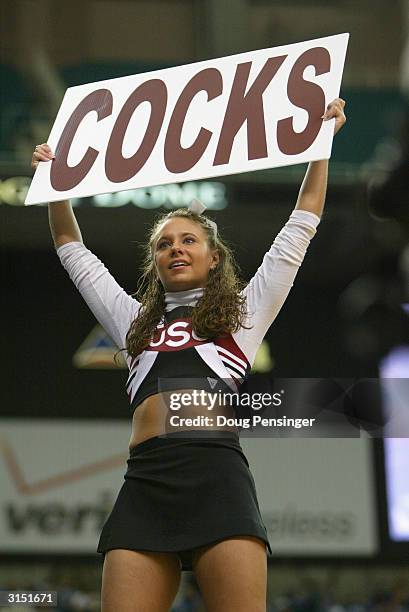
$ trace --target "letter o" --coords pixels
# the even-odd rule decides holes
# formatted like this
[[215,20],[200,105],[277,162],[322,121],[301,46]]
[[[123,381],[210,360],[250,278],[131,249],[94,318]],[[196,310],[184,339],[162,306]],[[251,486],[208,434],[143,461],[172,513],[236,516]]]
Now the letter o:
[[[161,129],[167,105],[167,89],[165,83],[159,79],[152,79],[137,87],[125,103],[116,121],[111,134],[107,149],[105,161],[105,170],[107,178],[112,182],[119,183],[129,180],[145,165],[155,145]],[[149,102],[151,106],[151,113],[148,125],[142,142],[135,154],[128,158],[122,156],[122,147],[125,134],[132,116],[138,106],[144,102]]]

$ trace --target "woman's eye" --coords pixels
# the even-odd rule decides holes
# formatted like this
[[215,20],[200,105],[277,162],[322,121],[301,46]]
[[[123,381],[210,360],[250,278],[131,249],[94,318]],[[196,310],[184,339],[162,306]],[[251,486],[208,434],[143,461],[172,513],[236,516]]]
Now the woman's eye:
[[158,244],[158,249],[162,249],[163,248],[169,244],[169,242],[165,241],[162,242]]
[[195,241],[194,238],[190,237],[186,237],[188,238],[185,238],[185,243],[186,241],[190,243]]

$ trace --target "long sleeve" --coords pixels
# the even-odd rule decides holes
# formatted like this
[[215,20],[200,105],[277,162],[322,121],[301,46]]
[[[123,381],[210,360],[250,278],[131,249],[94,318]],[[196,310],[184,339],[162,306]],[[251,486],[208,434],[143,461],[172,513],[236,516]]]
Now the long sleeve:
[[98,321],[119,348],[124,348],[126,344],[126,335],[133,320],[136,316],[141,304],[125,292],[115,280],[101,261],[80,242],[69,242],[58,248],[57,252],[62,264],[92,312]]
[[261,265],[243,292],[246,298],[248,316],[245,322],[245,326],[252,326],[251,329],[240,329],[234,336],[235,341],[247,357],[250,363],[253,363],[257,350],[267,331],[277,316],[288,295],[311,240],[315,234],[320,220],[318,216],[310,212],[295,209],[290,216],[289,220],[276,237],[271,247],[264,257]]

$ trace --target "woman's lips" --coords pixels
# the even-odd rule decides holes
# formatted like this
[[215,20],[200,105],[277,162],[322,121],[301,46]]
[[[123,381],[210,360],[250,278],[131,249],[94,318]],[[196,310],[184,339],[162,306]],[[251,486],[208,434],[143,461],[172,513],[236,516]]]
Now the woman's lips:
[[171,272],[179,271],[184,270],[191,266],[188,264],[186,265],[178,266],[171,268],[170,269]]

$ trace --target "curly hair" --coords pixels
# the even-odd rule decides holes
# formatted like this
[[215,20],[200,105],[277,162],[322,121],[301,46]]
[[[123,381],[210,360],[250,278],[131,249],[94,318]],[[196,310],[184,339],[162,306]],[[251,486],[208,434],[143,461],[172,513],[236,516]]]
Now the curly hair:
[[240,293],[245,284],[239,279],[239,270],[230,247],[222,239],[206,217],[195,213],[187,209],[177,209],[161,216],[156,221],[150,233],[149,240],[145,246],[145,257],[142,267],[142,275],[139,280],[136,292],[133,295],[142,305],[138,315],[129,328],[126,339],[126,350],[130,356],[135,357],[146,348],[154,335],[158,324],[162,320],[165,310],[165,291],[156,271],[154,260],[154,244],[157,235],[166,221],[175,217],[179,217],[191,220],[200,225],[206,233],[208,243],[211,249],[217,249],[219,254],[219,262],[215,269],[210,271],[204,293],[193,310],[192,315],[192,328],[199,337],[211,340],[221,335],[233,333],[244,327],[244,320],[246,316],[245,298]]

